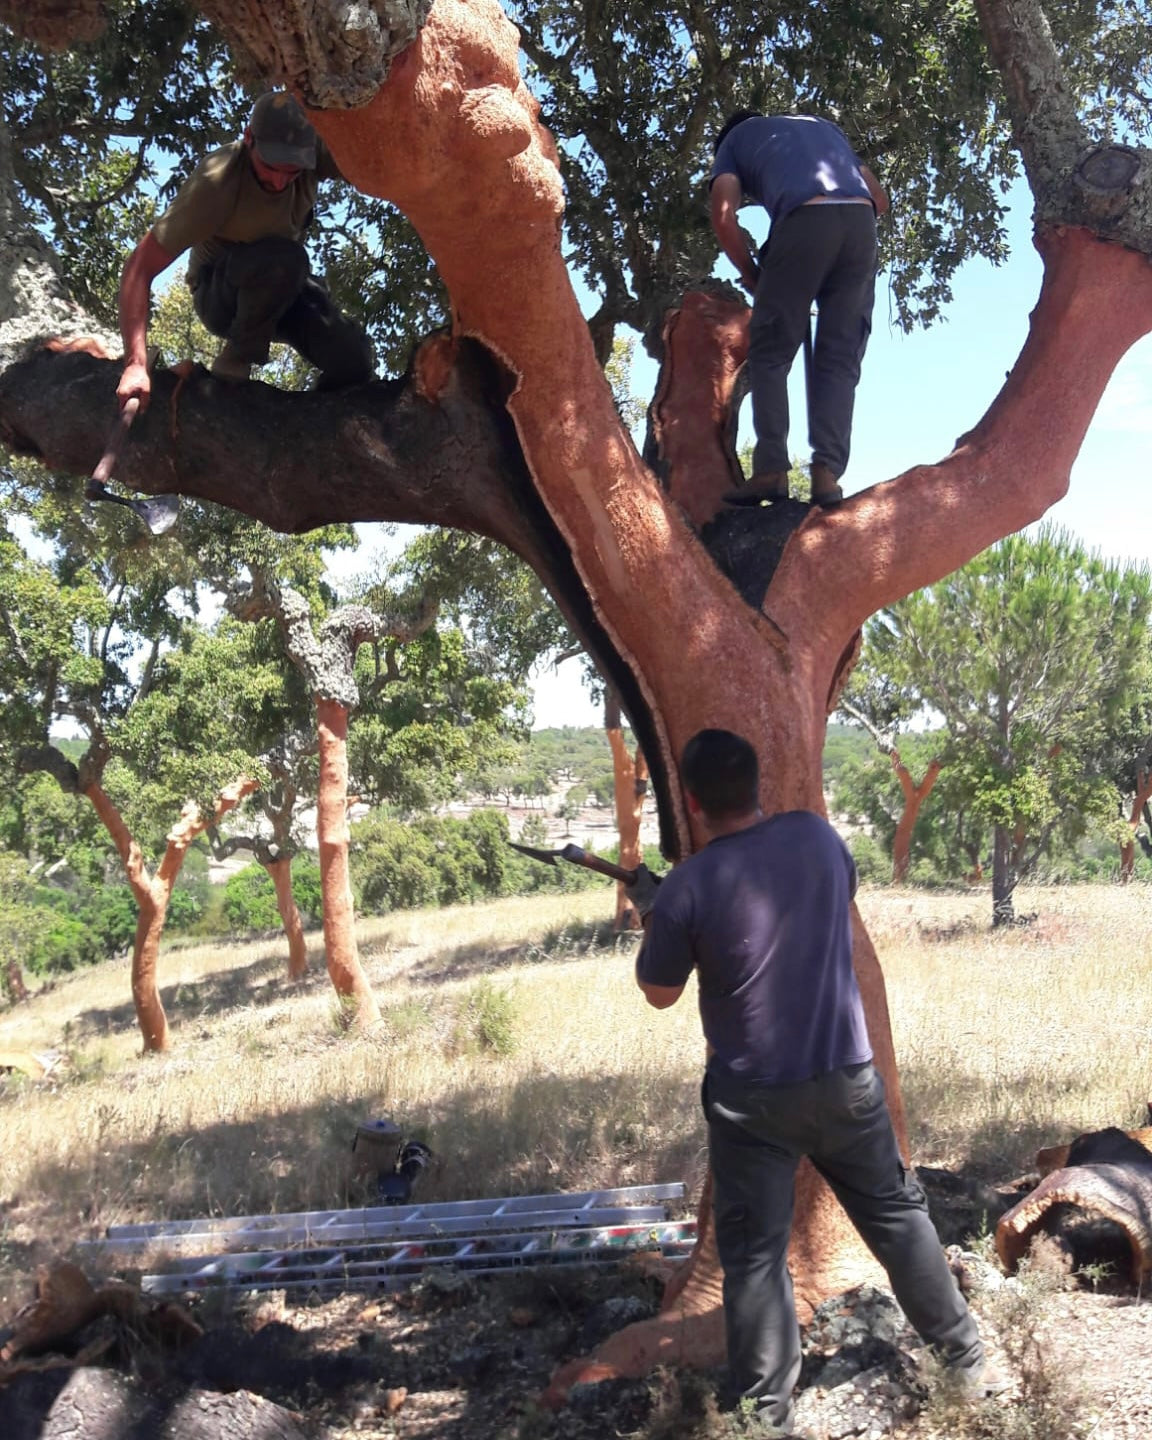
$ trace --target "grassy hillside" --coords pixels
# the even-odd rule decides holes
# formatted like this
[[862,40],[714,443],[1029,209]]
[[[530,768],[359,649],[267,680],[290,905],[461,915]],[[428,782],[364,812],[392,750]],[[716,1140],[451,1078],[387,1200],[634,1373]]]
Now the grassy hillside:
[[[342,1034],[315,939],[310,980],[296,989],[284,980],[283,945],[273,942],[180,949],[163,956],[161,986],[175,1029],[170,1057],[140,1059],[125,967],[111,962],[84,972],[0,1017],[0,1049],[64,1050],[68,1063],[50,1084],[9,1083],[0,1090],[0,1182],[10,1267],[23,1255],[131,1217],[326,1207],[352,1202],[347,1151],[357,1122],[387,1114],[434,1146],[439,1161],[424,1193],[432,1199],[701,1177],[703,1133],[696,1096],[702,1049],[693,997],[664,1014],[646,1008],[632,981],[633,938],[610,935],[611,891],[594,891],[390,916],[360,926],[364,960],[385,1012],[380,1032],[366,1038]],[[1023,897],[1042,916],[1032,927],[994,934],[986,928],[986,899],[885,890],[864,893],[864,912],[884,958],[916,1157],[1005,1176],[1026,1168],[1034,1149],[1090,1127],[1141,1120],[1152,1066],[1152,1033],[1145,1022],[1152,958],[1143,889],[1081,887]]]

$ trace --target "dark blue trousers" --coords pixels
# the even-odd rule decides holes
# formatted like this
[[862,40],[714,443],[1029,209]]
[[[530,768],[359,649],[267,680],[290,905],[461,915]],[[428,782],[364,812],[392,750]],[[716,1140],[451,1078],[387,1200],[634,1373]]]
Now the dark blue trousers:
[[976,1325],[949,1269],[918,1183],[902,1163],[886,1102],[883,1080],[870,1063],[837,1070],[794,1085],[759,1086],[708,1075],[702,1095],[708,1122],[718,1250],[724,1273],[723,1289],[730,1378],[740,1395],[754,1398],[765,1419],[787,1431],[792,1419],[792,1393],[801,1365],[800,1340],[787,1261],[796,1168],[807,1155],[829,1184],[857,1230],[887,1272],[894,1294],[909,1321],[949,1368],[979,1370],[984,1353]]
[[799,207],[774,224],[759,259],[759,278],[753,303],[748,366],[756,441],[753,459],[754,474],[789,471],[787,378],[808,326],[813,300],[818,309],[809,392],[809,437],[813,461],[826,465],[838,478],[848,465],[855,392],[871,327],[877,260],[875,215],[871,205],[823,203]]

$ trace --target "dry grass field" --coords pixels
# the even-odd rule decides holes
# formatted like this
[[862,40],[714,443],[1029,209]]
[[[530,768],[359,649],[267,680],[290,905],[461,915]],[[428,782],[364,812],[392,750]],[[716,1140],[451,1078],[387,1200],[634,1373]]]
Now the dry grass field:
[[[669,1012],[649,1011],[631,980],[635,940],[610,934],[608,890],[526,899],[365,921],[360,930],[363,959],[385,1010],[380,1033],[364,1038],[342,1034],[315,936],[312,975],[300,988],[287,984],[279,942],[168,949],[162,959],[162,990],[175,1038],[168,1056],[141,1058],[124,964],[111,963],[69,979],[0,1017],[0,1049],[62,1050],[67,1062],[48,1083],[10,1079],[0,1095],[0,1201],[9,1260],[30,1243],[54,1245],[127,1219],[336,1206],[361,1198],[350,1190],[349,1146],[359,1121],[387,1115],[431,1145],[438,1159],[420,1194],[439,1199],[701,1177],[704,1134],[696,1100],[702,1048],[691,995]],[[1152,1090],[1152,938],[1144,888],[1081,887],[1023,893],[1019,910],[1039,912],[1032,924],[1005,933],[988,930],[988,897],[874,889],[861,899],[884,964],[916,1158],[1003,1178],[1027,1168],[1036,1148],[1101,1125],[1139,1123]]]
[[[611,894],[605,890],[398,915],[361,924],[362,956],[385,1012],[378,1034],[343,1034],[314,936],[311,977],[289,986],[278,941],[168,949],[162,957],[161,990],[173,1024],[173,1049],[164,1057],[141,1058],[124,962],[84,972],[0,1015],[0,1048],[63,1052],[65,1063],[44,1082],[0,1081],[0,1321],[24,1298],[33,1265],[122,1220],[342,1206],[367,1199],[351,1175],[349,1147],[358,1122],[389,1115],[437,1156],[418,1196],[432,1200],[684,1179],[693,1193],[703,1175],[705,1134],[697,1100],[702,1047],[692,996],[669,1012],[650,1011],[632,983],[633,938],[610,934]],[[987,894],[938,895],[886,888],[863,893],[861,905],[885,967],[916,1159],[1004,1179],[1027,1169],[1036,1148],[1103,1125],[1141,1123],[1152,1088],[1152,939],[1145,888],[1083,887],[1020,893],[1018,910],[1038,912],[1032,924],[993,934]]]

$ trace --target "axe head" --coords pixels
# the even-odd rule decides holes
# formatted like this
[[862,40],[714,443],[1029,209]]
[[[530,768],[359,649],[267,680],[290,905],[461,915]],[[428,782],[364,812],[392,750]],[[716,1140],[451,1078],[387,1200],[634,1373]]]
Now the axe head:
[[130,509],[144,524],[152,536],[160,536],[170,530],[178,518],[179,504],[178,498],[173,496],[162,496],[139,499],[122,496],[111,491],[99,481],[89,480],[84,493],[88,501],[100,501],[120,505]]
[[556,852],[537,849],[508,841],[509,847],[534,859],[555,867],[557,865]]
[[128,501],[130,508],[143,522],[151,534],[155,536],[167,533],[173,526],[178,518],[179,502],[177,497],[166,495]]

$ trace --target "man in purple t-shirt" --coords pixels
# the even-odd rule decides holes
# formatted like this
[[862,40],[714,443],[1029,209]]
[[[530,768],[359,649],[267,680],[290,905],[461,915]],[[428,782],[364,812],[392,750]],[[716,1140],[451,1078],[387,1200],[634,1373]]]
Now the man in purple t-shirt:
[[[876,215],[888,211],[888,197],[868,168],[857,158],[843,132],[829,120],[807,116],[768,116],[742,109],[729,118],[717,136],[711,183],[711,219],[715,235],[753,298],[748,365],[756,438],[751,482],[723,497],[731,504],[750,505],[787,498],[789,469],[787,376],[808,329],[812,302],[819,307],[808,385],[813,502],[830,507],[844,498],[838,482],[848,463],[855,391],[870,330],[877,265]],[[771,231],[757,259],[736,219],[739,207],[752,201],[765,207],[771,219]]]
[[693,969],[697,975],[700,1015],[709,1053],[702,1094],[709,1135],[717,1245],[722,1266],[730,1378],[740,1396],[752,1399],[765,1420],[787,1432],[801,1356],[787,1257],[797,1165],[807,1155],[827,1181],[886,1272],[906,1316],[955,1376],[963,1393],[974,1399],[996,1387],[988,1375],[978,1329],[948,1269],[920,1187],[899,1153],[880,1075],[873,1069],[862,1004],[853,969],[850,906],[857,885],[854,863],[842,840],[823,818],[806,810],[764,816],[758,804],[758,759],[749,742],[727,730],[702,730],[686,745],[680,766],[689,808],[710,839],[704,849],[676,867],[659,886],[643,867],[632,892],[646,932],[636,967],[637,982],[650,1004],[661,1010],[677,1002]]

